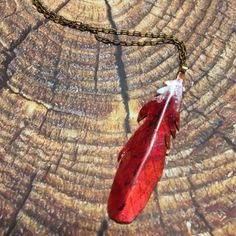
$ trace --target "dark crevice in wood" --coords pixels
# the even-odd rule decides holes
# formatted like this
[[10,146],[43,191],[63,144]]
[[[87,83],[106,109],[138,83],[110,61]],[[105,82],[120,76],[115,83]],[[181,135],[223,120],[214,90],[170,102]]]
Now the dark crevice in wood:
[[[26,121],[24,121],[24,126],[22,127],[17,131],[15,133],[11,139],[8,143],[8,144],[5,145],[4,148],[7,153],[10,153],[9,149],[10,151],[12,147],[15,147],[14,142],[20,137],[22,133],[28,125],[28,122]],[[14,163],[17,156],[18,155],[14,155],[13,154],[12,159],[10,166],[12,166]]]
[[[58,70],[58,66],[60,61],[62,50],[62,48],[60,48],[60,51],[57,57],[56,58],[54,69],[54,72],[52,78],[53,85],[51,90],[52,92],[52,96],[49,102],[51,105],[53,98],[54,100],[55,95],[55,91],[59,83],[58,76],[59,72]],[[47,118],[47,117],[49,110],[48,108],[45,115],[46,116],[44,116],[41,124],[39,128],[40,133],[42,130],[42,128]],[[63,42],[63,40],[61,40],[60,44],[64,43]]]
[[194,186],[190,178],[191,177],[188,177],[188,181],[190,185],[190,187],[189,192],[190,190],[190,195],[193,205],[195,209],[195,212],[198,217],[204,224],[210,235],[213,236],[212,230],[213,230],[211,226],[200,209],[200,206],[197,201],[195,197],[194,188]]
[[[71,161],[71,165],[70,170],[74,165],[75,164],[77,163],[78,150],[78,146],[73,154],[73,160]],[[86,155],[86,154],[88,150],[85,152],[86,153],[82,155]],[[78,145],[78,140],[77,143]]]
[[[53,11],[57,13],[65,7],[70,1],[71,0],[66,0],[66,1],[61,3],[61,4]],[[48,21],[48,20],[47,19],[47,21]]]
[[51,90],[53,94],[50,100],[50,104],[51,103],[55,96],[55,91],[58,85],[59,85],[59,81],[58,76],[59,73],[58,68],[57,70],[60,60],[60,58],[61,52],[60,52],[57,58],[58,58],[55,64],[54,70],[54,74],[52,78],[53,85]]
[[49,173],[51,169],[51,164],[50,164],[45,168],[45,172],[42,178],[42,182],[43,180],[45,182]]
[[160,205],[159,200],[159,196],[157,187],[155,188],[154,189],[154,193],[153,191],[157,204],[157,205],[159,216],[160,224],[163,229],[165,233],[165,235],[170,235],[170,231],[169,228],[166,228],[165,225],[163,218],[163,216]]
[[[226,186],[226,190],[229,190],[227,191],[229,192],[225,191],[225,193],[219,196],[222,198],[222,199],[227,196],[229,196],[231,195],[229,194],[233,194],[231,196],[233,196],[235,195],[233,195],[234,191],[233,188],[229,188],[229,186]],[[166,212],[167,216],[174,215],[178,215],[180,210],[176,208],[175,210],[175,208],[171,210],[168,210],[167,214]],[[189,206],[183,206],[182,205],[181,210],[186,212],[187,211],[189,210]],[[165,194],[162,196],[167,196],[170,194]],[[225,178],[225,179],[229,179],[229,177]],[[194,188],[198,189],[200,188],[196,187]],[[185,191],[184,191],[185,193],[187,192]],[[173,194],[173,193],[174,192],[170,193]],[[222,180],[224,181],[224,179]],[[167,225],[166,226],[167,228]]]
[[29,34],[38,29],[45,21],[38,21],[35,26],[32,27],[32,26],[27,27],[21,34],[19,38],[14,42],[11,45],[6,53],[7,53],[7,55],[6,59],[2,64],[4,68],[1,72],[1,73],[3,77],[3,81],[0,81],[0,90],[5,87],[6,87],[7,83],[8,82],[10,78],[7,73],[8,67],[13,60],[14,60],[16,56],[15,49],[16,49],[25,41]]
[[232,140],[223,133],[219,131],[216,132],[221,136],[221,138],[225,140],[226,143],[231,147],[232,147],[232,149],[235,153],[236,151],[236,145],[233,141],[232,143]]
[[212,123],[212,122],[207,115],[203,114],[205,113],[196,108],[195,108],[190,112],[194,112],[198,114],[204,118],[204,122],[206,122],[212,125],[215,123]]
[[0,90],[6,86],[7,84],[7,80],[8,82],[10,78],[9,77],[7,73],[7,70],[8,66],[15,57],[15,53],[10,51],[3,51],[2,54],[5,54],[6,60],[2,62],[2,67],[4,68],[0,69]]
[[26,9],[24,8],[20,9],[22,10],[17,11],[17,4],[15,4],[15,7],[13,11],[9,14],[4,16],[3,19],[6,19]]
[[7,83],[6,85],[7,90],[8,89],[10,93],[17,95],[18,95],[28,101],[37,103],[38,105],[42,105],[43,106],[47,109],[48,109],[43,103],[39,101],[33,100],[27,97],[23,94],[19,92],[15,92],[12,88],[13,87],[10,87]]
[[[201,98],[197,97],[189,88],[188,93],[189,94],[197,100],[195,101],[197,101]],[[191,99],[192,101],[192,98]]]
[[198,141],[196,145],[194,146],[198,146],[203,144],[210,140],[216,133],[219,127],[222,126],[222,125],[224,121],[220,119],[219,121],[215,123],[211,129],[205,132],[200,132],[201,136]]
[[[51,231],[49,235],[56,235],[65,236],[69,235],[76,236],[80,236],[79,232],[76,234],[74,230],[76,228],[80,230],[84,230],[84,232],[88,232],[88,229],[86,224],[80,223],[76,224],[71,222],[65,221],[62,222],[63,219],[59,217],[54,217],[56,216],[49,212],[40,204],[40,201],[36,201],[35,200],[34,205],[36,209],[40,209],[40,211],[34,211],[27,209],[26,208],[25,212],[30,218],[34,219],[41,225],[47,229]],[[78,222],[86,222],[87,220],[86,216],[84,216],[73,209],[69,209],[72,213],[76,214],[80,217],[79,218],[77,217]],[[61,212],[65,212],[66,215],[69,211],[63,208],[60,209]],[[51,219],[53,219],[53,223],[51,223]],[[48,204],[50,201],[50,199],[48,199]],[[73,233],[70,232],[72,231]]]
[[[131,130],[129,122],[130,111],[129,108],[129,97],[128,92],[127,75],[126,75],[124,63],[122,59],[122,48],[120,45],[116,46],[115,55],[115,56],[117,68],[117,72],[119,77],[119,82],[121,91],[121,95],[123,100],[124,107],[126,112],[126,115],[124,123],[125,129],[126,134],[131,133]],[[107,13],[109,21],[112,27],[112,28],[117,29],[117,28],[112,16],[112,10],[110,5],[107,0],[105,0],[105,1],[107,8]],[[114,35],[114,39],[116,40],[120,40],[119,39],[117,35]]]
[[[1,80],[0,81],[0,90],[5,87],[6,87],[7,83],[10,79],[10,78],[7,73],[8,67],[13,60],[14,60],[16,56],[15,49],[17,49],[27,38],[31,33],[37,30],[45,23],[49,21],[49,20],[46,19],[38,21],[34,26],[29,26],[24,30],[22,32],[19,38],[14,42],[11,45],[5,54],[7,54],[6,60],[2,63],[4,69],[2,70],[0,70],[0,75],[1,75],[3,79]],[[68,0],[63,3],[59,5],[55,11],[56,12],[60,11],[70,0]]]
[[104,236],[106,231],[108,230],[108,222],[106,218],[104,218],[101,223],[101,225],[97,233],[97,236]]
[[[212,100],[216,101],[219,97],[224,95],[229,89],[230,88],[234,85],[235,81],[228,79],[226,80],[228,80],[224,87],[221,87],[221,91],[224,91],[225,93],[218,94],[212,95],[213,99]],[[200,115],[205,118],[205,121],[210,124],[212,125],[214,124],[207,115],[203,112],[196,108],[195,108],[190,111],[193,112],[194,112]],[[221,114],[220,115],[218,111],[214,109],[214,114],[215,113],[220,117],[222,122],[225,120],[223,116]],[[210,82],[207,74],[206,78],[208,82],[209,81],[208,83],[210,84]],[[217,81],[215,85],[211,84],[211,86],[217,86]],[[207,112],[210,113],[213,111],[213,109],[209,111]]]
[[[34,102],[37,103],[37,104],[43,106],[49,113],[49,111],[58,112],[61,114],[65,114],[72,115],[80,116],[76,113],[71,111],[65,110],[60,109],[62,108],[56,107],[54,106],[49,108],[49,107],[45,105],[46,104],[39,100],[34,100],[27,97],[23,94],[19,92],[16,92],[8,85],[5,86],[9,89],[9,91],[12,93],[20,96],[28,101]],[[46,113],[44,118],[39,128],[39,130],[41,130],[44,122],[45,122],[46,118]]]
[[[224,175],[218,176],[207,181],[207,183],[205,182],[199,183],[194,186],[199,189],[209,186],[211,186],[217,181],[222,181],[222,182],[228,179],[228,177],[226,173],[222,174]],[[203,169],[201,169],[201,173],[205,173],[208,171],[217,172],[217,169],[224,167],[229,164],[234,163],[234,162],[233,158],[232,160],[225,162],[219,165],[215,165],[214,168],[210,167],[206,167]],[[174,189],[173,191],[169,191],[165,190],[163,193],[164,196],[170,195],[175,193],[177,194],[186,192],[188,190],[185,188],[183,189]],[[198,168],[193,164],[192,166],[195,168],[191,168],[191,174],[195,174],[199,173],[199,168]],[[169,179],[173,179],[180,178],[175,176],[176,177],[169,177]],[[209,161],[212,157],[207,158],[209,159],[204,159],[204,161]],[[199,162],[196,161],[196,163],[203,163],[201,159]],[[178,166],[174,166],[177,167],[181,167],[179,164]],[[220,156],[223,153],[219,153]]]
[[6,236],[8,236],[12,234],[16,226],[17,222],[17,217],[19,213],[22,209],[24,207],[25,203],[27,200],[32,190],[34,180],[36,177],[37,173],[35,173],[31,175],[29,183],[26,191],[21,200],[21,202],[20,202],[18,207],[13,215],[12,215],[7,232],[6,231]]
[[99,67],[99,63],[100,49],[100,42],[98,42],[97,45],[98,45],[97,47],[98,49],[96,57],[95,71],[94,76],[94,90],[96,94],[98,90],[97,89],[97,82],[98,80],[97,75]]
[[12,145],[15,141],[21,134],[27,126],[28,124],[28,123],[26,120],[24,123],[24,126],[17,131],[13,136],[11,140],[9,141],[8,145],[11,146],[12,146]]
[[181,113],[184,111],[187,113],[185,117],[182,118],[182,121],[180,129],[181,131],[181,127],[185,127],[186,125],[187,124],[188,124],[189,117],[191,117],[191,112],[189,111],[187,106],[185,104],[183,99]]
[[[137,25],[142,24],[143,19],[145,19],[145,17],[146,17],[151,13],[153,8],[155,7],[155,3],[149,2],[147,1],[146,3],[144,0],[142,4],[145,3],[145,5],[146,11],[142,12],[143,8],[141,11],[139,15],[140,16],[136,18],[134,22],[133,20],[129,22],[128,23],[126,27],[129,28],[135,28]],[[135,4],[134,2],[132,7],[132,5],[130,5],[130,9],[131,7],[132,9]],[[147,5],[148,3],[149,5],[149,6]],[[143,5],[141,7],[141,5],[140,3],[141,8]]]
[[49,110],[48,108],[46,111],[46,114],[45,114],[41,123],[38,129],[40,133],[42,130],[42,128],[47,118],[47,117]]
[[[202,71],[202,74],[198,75],[198,77],[194,77],[197,79],[195,80],[194,81],[194,85],[195,85],[201,81],[201,80],[207,76],[208,76],[208,74],[213,68],[218,60],[219,55],[223,55],[221,54],[225,51],[225,47],[222,47],[218,54],[216,55],[214,60],[213,61],[207,69],[201,70],[201,68],[199,68],[199,71]],[[201,51],[199,51],[199,55],[204,54],[206,48],[208,48],[208,46],[212,44],[212,42],[213,38],[211,38],[205,46],[205,48],[203,48],[200,47],[202,41],[198,40],[196,44],[194,43],[193,42],[194,47],[191,47],[191,51],[189,50],[188,49],[188,54],[190,55],[194,52],[195,48],[199,47]],[[196,59],[197,60],[192,60],[191,63],[189,61],[188,66],[190,70],[196,63],[199,58],[198,56]],[[209,27],[205,27],[205,31],[203,31],[201,35],[204,39],[205,37],[205,35],[203,35],[207,32],[208,28]],[[210,22],[209,20],[209,26],[212,25],[216,18],[215,16]],[[224,21],[223,18],[218,28],[216,26],[216,30],[220,28]],[[206,13],[210,5],[211,1],[209,1],[209,3],[205,12],[206,15]],[[221,6],[222,8],[222,4],[225,2],[223,1],[219,1],[220,8]],[[224,40],[227,42],[230,36],[230,35]],[[191,87],[186,89],[186,92],[188,92]],[[185,41],[189,40],[191,36],[191,33],[190,36]],[[227,11],[228,7],[227,5],[225,11]],[[204,17],[201,19],[201,23],[204,19]],[[196,28],[196,25],[192,27]]]
[[54,173],[56,173],[60,163],[63,157],[63,152],[62,152],[58,160],[57,160],[55,168]]
[[[50,100],[50,104],[51,103],[55,96],[55,91],[59,83],[59,79],[58,78],[59,72],[58,67],[60,62],[62,51],[62,47],[60,46],[60,50],[57,56],[56,57],[54,67],[54,72],[51,80],[52,80],[53,85],[51,90],[53,94]],[[61,39],[60,37],[60,45],[62,45],[63,43],[63,38]]]
[[[148,68],[149,70],[149,71],[161,65],[163,62],[168,60],[168,59],[174,54],[170,52],[164,57],[162,57],[162,61],[158,60],[154,63],[153,62],[153,66]],[[145,87],[149,87],[154,81],[155,83],[157,79],[156,77],[154,78],[151,77],[151,79],[147,80],[144,82],[140,81],[141,86],[136,88],[141,88],[145,89]],[[139,63],[141,64],[146,61],[146,58],[151,57],[153,54],[153,49],[149,51],[151,52],[145,52],[145,54],[146,56],[139,59]],[[168,0],[166,4],[166,6],[163,10],[162,15],[163,16],[167,15],[168,9],[171,3],[171,0]],[[150,11],[149,13],[157,18],[162,19],[164,19],[163,18],[156,15],[152,12],[151,11],[153,7],[158,7],[155,4],[151,6]],[[167,75],[162,73],[160,77],[160,75],[158,75],[158,79],[161,81]],[[165,21],[164,26],[163,24],[163,29],[168,26],[169,21]],[[158,45],[158,50],[160,50],[166,46],[164,45]],[[182,18],[186,19],[187,15],[189,15],[189,13],[188,13]],[[175,64],[177,65],[173,68],[172,68],[173,70],[178,67],[178,64]],[[137,25],[142,22],[137,22],[136,26]],[[143,73],[146,73],[148,71],[143,71]],[[139,97],[131,97],[136,99]],[[148,3],[150,3],[149,1]],[[164,31],[163,33],[165,33]],[[181,6],[180,7],[181,9]]]
[[[12,155],[12,159],[11,162],[7,163],[9,164],[12,169],[15,164],[15,161],[20,159],[18,155],[15,154],[16,152]],[[27,148],[28,150],[30,149],[28,148]],[[9,153],[10,153],[10,152],[9,151]],[[11,154],[12,154],[12,153],[11,152]]]
[[[87,194],[86,194],[81,191],[75,192],[72,190],[68,191],[68,189],[59,188],[61,189],[59,191],[58,188],[58,184],[54,184],[56,183],[49,181],[51,182],[47,182],[47,186],[53,188],[54,190],[64,194],[69,197],[74,198],[82,199],[86,199],[87,203],[90,203],[95,205],[99,205],[101,202],[101,198],[95,198],[91,194],[89,198]],[[84,188],[88,189],[90,188],[94,190],[94,192],[100,192],[110,190],[108,188],[104,188],[104,185],[101,185],[94,187],[94,182],[91,182],[91,185],[85,185],[82,183],[80,182],[85,179],[86,179],[87,175],[82,177],[81,175],[79,181],[70,181],[69,179],[63,178],[62,174],[58,174],[57,176],[67,184],[69,184],[67,185],[73,184],[82,189]],[[45,179],[47,178],[42,178],[43,181],[47,180]],[[51,172],[52,174],[54,173],[52,172]],[[92,176],[87,176],[90,177]]]
[[[81,117],[81,115],[77,113],[70,110],[65,110],[61,108],[54,106],[53,106],[50,104],[44,103],[43,101],[39,100],[35,100],[31,98],[27,97],[27,96],[20,92],[15,92],[13,88],[7,84],[6,87],[9,91],[10,92],[12,93],[20,96],[28,101],[37,103],[39,105],[43,106],[48,112],[51,111],[62,114],[74,115],[75,116]],[[45,122],[46,118],[46,117],[44,117],[42,122],[39,128],[39,130],[41,130],[43,125],[42,123]],[[95,117],[87,115],[89,116],[87,117],[92,119]],[[109,134],[108,131],[107,133]],[[118,132],[121,133],[123,132]],[[46,116],[46,114],[44,115]]]
[[[194,83],[194,85],[201,81],[201,79],[207,76],[210,70],[215,66],[216,62],[218,59],[218,55],[219,55],[226,49],[225,48],[222,48],[220,53],[215,57],[216,59],[211,64],[211,66],[206,69],[202,70],[203,73],[197,77],[194,77],[197,79],[193,81]],[[207,12],[212,2],[210,1],[208,1],[206,8],[202,9],[203,13],[201,18],[199,22],[198,22],[192,26],[193,28],[197,29],[197,26],[203,21],[205,16],[206,16],[206,12]],[[200,40],[199,39],[195,45],[195,43],[191,44],[195,46],[188,49],[188,55],[194,54],[193,53],[196,47],[200,47],[202,41]],[[199,53],[199,55],[204,54],[205,50],[208,46],[212,44],[212,37],[204,48],[200,48],[201,50]],[[189,62],[188,63],[188,68],[191,69],[197,61],[200,58],[198,57],[197,56],[196,60]],[[203,31],[201,35],[199,33],[199,37],[203,37],[201,38],[207,39],[207,37],[205,35],[208,29],[208,27],[205,27],[205,31]],[[184,40],[183,38],[184,42],[188,42],[192,35],[190,31],[188,32],[190,32]],[[209,21],[209,26],[212,25],[216,18],[216,17],[212,18],[212,19],[213,20]],[[188,87],[185,92],[188,93],[191,88],[192,87]],[[217,30],[221,26],[224,21],[222,20],[218,28],[215,29]],[[222,4],[220,5],[222,8],[223,1],[218,1]],[[227,6],[225,11],[227,11],[228,7]],[[227,37],[226,42],[228,39]],[[198,69],[201,70],[201,68]]]
[[[167,55],[162,56],[162,60],[157,60],[157,62],[155,64],[154,62],[152,67],[149,67],[149,71],[159,66],[169,59],[169,58],[173,56],[173,52],[169,51],[169,53],[167,53]],[[155,82],[156,82],[157,78],[155,77],[145,81],[145,84],[144,82],[140,82],[142,83],[142,88],[146,87]],[[170,1],[166,4],[166,8],[163,11],[162,16],[170,15],[169,13],[168,15],[168,10],[171,3],[171,1]],[[139,63],[143,63],[146,59],[148,57],[152,56],[152,54],[148,53],[150,54],[145,53],[146,57],[140,59]],[[158,79],[161,80],[166,77],[166,76],[169,72],[169,70],[168,69],[166,74],[162,73],[162,76],[158,76]],[[189,16],[190,12],[188,11],[184,12],[187,14],[183,15],[183,19],[185,19]],[[170,69],[173,70],[173,71],[178,68],[178,63],[174,63],[176,64]],[[169,26],[168,25],[169,22],[167,20],[162,28],[164,29]],[[181,38],[184,42],[187,42],[188,40],[191,36],[191,33],[187,39]],[[160,46],[162,45],[158,45],[158,50],[162,49],[167,45]],[[163,20],[163,17],[159,17],[151,12],[150,13],[150,14]],[[185,20],[183,20],[179,26],[178,28],[181,28],[181,27],[185,22]],[[181,1],[179,5],[179,10],[182,6],[183,2]],[[173,32],[173,36],[174,34],[179,32],[179,29],[174,31]],[[175,14],[177,14],[177,12],[172,13]],[[145,74],[148,71],[144,71]],[[153,5],[152,7],[156,6],[157,5]],[[134,98],[138,98],[136,97],[131,97]],[[174,48],[173,46],[173,50],[175,50]],[[163,33],[165,33],[164,31]]]

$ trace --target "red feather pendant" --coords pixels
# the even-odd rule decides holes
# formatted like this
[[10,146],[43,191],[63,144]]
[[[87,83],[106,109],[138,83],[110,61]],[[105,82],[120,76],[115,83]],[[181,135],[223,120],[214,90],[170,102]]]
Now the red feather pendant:
[[108,213],[110,218],[119,223],[128,223],[132,222],[145,206],[152,192],[160,178],[161,177],[164,165],[166,152],[170,147],[170,136],[175,137],[176,132],[179,128],[180,114],[180,107],[182,98],[182,94],[184,89],[182,83],[184,76],[184,72],[179,72],[177,79],[165,82],[166,86],[156,91],[161,94],[143,106],[140,111],[138,117],[138,122],[145,118],[143,124],[139,127],[126,144],[121,150],[118,156],[119,165],[116,173],[108,201]]

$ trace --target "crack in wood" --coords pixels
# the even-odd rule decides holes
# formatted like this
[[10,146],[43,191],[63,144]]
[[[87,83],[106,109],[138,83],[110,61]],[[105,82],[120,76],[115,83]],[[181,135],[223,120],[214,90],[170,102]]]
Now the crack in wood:
[[7,70],[8,66],[15,57],[15,53],[10,51],[3,51],[2,54],[5,54],[6,60],[1,63],[3,64],[1,64],[3,68],[0,69],[0,73],[1,77],[0,82],[0,90],[4,87],[5,87],[10,78],[9,77],[7,73]]
[[[7,72],[8,68],[8,67],[13,60],[15,59],[16,55],[15,51],[27,38],[30,34],[31,33],[39,29],[43,24],[48,22],[49,20],[47,19],[46,19],[38,21],[34,26],[29,26],[24,30],[22,32],[20,36],[16,41],[11,44],[9,48],[5,54],[7,54],[6,60],[2,62],[3,69],[1,70],[0,71],[1,76],[2,74],[3,80],[0,80],[0,90],[5,87],[6,87],[8,82],[10,79],[10,78]],[[56,13],[62,9],[70,0],[68,0],[63,3],[59,5],[55,11]]]
[[205,132],[201,132],[201,137],[199,139],[198,143],[195,145],[197,146],[201,145],[205,143],[211,139],[217,132],[218,128],[221,127],[224,122],[223,120],[219,120],[219,121],[215,123],[211,129]]
[[215,132],[217,133],[222,137],[220,138],[224,139],[227,144],[231,147],[232,147],[232,149],[235,153],[236,151],[236,144],[228,137],[223,133],[219,131]]
[[26,127],[27,127],[28,123],[26,120],[24,123],[24,126],[17,131],[13,136],[11,140],[9,141],[8,145],[11,146],[12,146],[12,144],[19,138],[17,137],[21,137],[20,136]]
[[212,234],[213,229],[202,212],[201,213],[200,206],[197,201],[195,197],[194,188],[194,186],[189,176],[188,178],[187,178],[190,185],[190,187],[189,191],[192,202],[195,210],[196,216],[198,216],[198,217],[204,224],[210,235],[213,236],[213,232]]
[[[45,103],[40,100],[35,100],[31,98],[27,97],[27,96],[20,92],[16,92],[8,85],[6,85],[6,86],[11,93],[15,94],[20,96],[28,101],[38,103],[36,104],[43,106],[49,113],[49,111],[58,112],[63,114],[67,114],[71,115],[80,116],[77,112],[74,112],[70,110],[69,112],[69,110],[65,110],[55,106],[50,105]],[[90,118],[95,118],[91,116]],[[42,126],[42,125],[43,124],[39,125]]]
[[[15,133],[9,142],[5,145],[4,146],[5,151],[8,153],[8,151],[12,148],[10,147],[14,146],[14,142],[20,137],[22,133],[28,125],[28,121],[24,121],[23,127],[22,125],[19,130],[15,132]],[[13,155],[12,160],[10,165],[11,167],[14,163],[16,158],[16,155]]]
[[[225,48],[222,48],[220,53],[215,57],[217,59],[213,61],[207,69],[202,70],[203,73],[197,77],[195,77],[196,79],[194,82],[194,84],[196,84],[201,81],[201,79],[208,75],[209,71],[211,71],[216,64],[216,62],[218,59],[218,55],[220,55],[224,52]],[[198,40],[196,44],[194,44],[194,47],[190,47],[190,48],[188,51],[188,55],[192,55],[194,52],[195,48],[200,47],[201,50],[199,53],[199,55],[204,54],[205,50],[208,46],[212,44],[212,37],[204,48],[201,48],[200,46],[201,40]],[[208,1],[206,8],[203,8],[202,11],[203,13],[199,23],[198,21],[198,24],[194,24],[192,27],[196,29],[199,24],[203,21],[212,2],[210,1]],[[189,61],[188,66],[189,70],[190,69],[196,64],[196,62],[199,58],[194,59],[196,60]],[[201,35],[204,39],[208,38],[210,38],[205,36],[205,35],[207,31],[208,27],[207,28],[206,26],[205,31],[203,31]],[[218,2],[221,8],[224,1],[218,1]],[[191,36],[191,34],[188,35],[190,36],[183,41],[188,41]],[[211,24],[214,22],[215,18],[211,18],[214,19],[208,23]],[[224,21],[222,20],[219,26],[220,29],[220,27]],[[186,88],[186,92],[188,92],[191,87],[190,88]],[[227,5],[225,10],[226,12],[227,10]],[[199,30],[196,30],[196,31],[197,32]],[[228,39],[227,37],[226,42]],[[201,68],[198,69],[201,70]],[[199,36],[199,33],[198,34]],[[206,56],[207,58],[207,55]]]
[[[77,163],[77,159],[78,153],[79,148],[77,147],[76,147],[74,152],[73,153],[73,154],[70,167],[69,166],[70,170],[73,170],[73,166]],[[81,155],[86,155],[88,151],[88,149],[86,152]],[[79,145],[78,139],[75,145]]]
[[49,107],[49,105],[45,105],[45,103],[43,103],[43,102],[39,100],[35,100],[31,98],[30,98],[23,94],[24,93],[14,91],[14,88],[13,88],[7,84],[6,83],[6,87],[10,93],[17,95],[18,95],[26,100],[30,102],[35,102],[37,104],[42,106],[47,109],[51,109]]
[[[198,101],[200,98],[195,95],[193,91],[192,92],[190,88],[188,91],[188,94],[195,98],[196,100],[194,101]],[[192,97],[191,100],[193,100]]]
[[[59,85],[59,81],[58,77],[59,71],[57,70],[59,65],[61,55],[62,49],[60,49],[60,51],[56,61],[55,64],[53,78],[52,76],[53,85],[51,90],[53,94],[50,100],[51,103],[54,98],[55,96],[55,91],[58,85]],[[62,44],[62,40],[60,43]]]
[[23,195],[21,200],[18,206],[18,207],[12,216],[9,224],[8,229],[5,235],[8,236],[9,236],[13,233],[17,223],[17,218],[19,214],[19,213],[23,208],[31,192],[33,187],[33,183],[36,177],[37,173],[35,173],[30,176],[30,180],[26,191],[24,195]]
[[96,94],[98,90],[97,87],[98,78],[97,77],[99,67],[99,63],[100,49],[100,42],[98,42],[97,45],[98,45],[98,49],[96,57],[95,71],[94,74],[94,88]]
[[4,79],[1,81],[0,82],[0,90],[5,87],[6,87],[7,83],[10,79],[10,78],[7,72],[8,68],[8,67],[13,60],[14,60],[16,56],[15,49],[16,49],[25,41],[29,34],[38,29],[44,22],[45,21],[38,21],[34,27],[30,26],[23,30],[20,36],[16,41],[11,44],[7,52],[4,53],[7,54],[6,60],[4,61],[3,61],[2,65],[4,69],[1,72],[2,75]]
[[62,152],[56,163],[54,173],[56,173],[60,163],[63,157],[63,152]]
[[207,115],[205,115],[205,113],[196,108],[195,108],[191,111],[197,113],[198,114],[204,118],[205,122],[209,123],[209,124],[213,125],[213,124]]
[[4,16],[3,19],[6,19],[26,9],[24,8],[23,8],[17,11],[17,5],[16,3],[14,10],[10,13],[9,14]]
[[214,125],[213,124],[209,118],[210,117],[206,117],[208,116],[204,114],[205,113],[196,108],[195,108],[191,111],[197,113],[199,115],[204,118],[204,122],[206,122],[210,124],[210,125]]
[[107,219],[105,218],[104,218],[101,223],[99,230],[97,232],[97,236],[104,236],[106,231],[107,231],[109,226],[108,223]]
[[45,170],[44,176],[43,174],[42,181],[45,182],[46,182],[47,177],[51,169],[51,165],[53,164],[49,164],[45,169],[44,172]]
[[[58,68],[62,52],[62,47],[60,47],[60,50],[57,57],[56,58],[55,62],[54,71],[52,78],[53,84],[51,91],[52,91],[52,96],[49,102],[49,104],[51,104],[55,96],[55,91],[59,83],[58,75],[59,73]],[[47,109],[46,113],[43,118],[42,122],[39,128],[39,132],[43,131],[42,130],[42,128],[47,118],[48,112],[49,110]],[[63,42],[63,40],[61,40],[60,43],[61,45]]]
[[165,222],[164,224],[163,216],[160,205],[159,199],[158,188],[156,188],[158,187],[154,188],[154,195],[157,203],[158,213],[159,211],[159,216],[160,224],[163,229],[165,233],[165,235],[170,235],[171,231],[170,233],[170,229],[165,227]]
[[38,129],[40,133],[41,131],[42,133],[42,128],[47,118],[47,117],[49,110],[50,109],[47,109],[45,114],[40,125]]
[[[117,45],[115,49],[115,56],[117,68],[117,72],[119,77],[119,83],[121,91],[121,95],[123,100],[124,107],[126,112],[126,116],[124,122],[125,129],[126,135],[129,133],[131,133],[131,130],[129,122],[130,115],[129,104],[129,99],[128,90],[127,77],[123,60],[122,59],[122,53],[123,55],[122,47],[119,45]],[[117,30],[117,27],[113,19],[111,6],[110,5],[107,0],[105,0],[105,1],[107,8],[107,13],[108,19],[112,27],[113,28]],[[114,35],[114,39],[116,40],[120,40],[119,39],[117,35]]]

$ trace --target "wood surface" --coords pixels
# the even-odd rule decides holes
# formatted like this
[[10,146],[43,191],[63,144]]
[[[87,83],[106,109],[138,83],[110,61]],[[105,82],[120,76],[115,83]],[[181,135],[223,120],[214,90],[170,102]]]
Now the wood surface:
[[117,47],[100,43],[89,33],[81,32],[57,25],[43,18],[32,5],[30,0],[1,0],[0,8],[0,235],[159,235],[236,235],[236,165],[235,158],[236,142],[235,138],[236,104],[235,66],[236,45],[236,0],[230,0],[180,0],[172,1],[134,0],[130,1],[108,0],[42,0],[45,4],[67,18],[98,26],[114,27],[118,29],[132,29],[173,34],[185,42],[188,51],[186,88],[181,115],[181,129],[173,143],[172,150],[167,158],[163,176],[144,210],[131,225],[121,225],[109,220],[106,211],[106,203],[117,165],[117,153],[130,135],[139,126],[136,122],[137,114],[142,105],[154,96],[156,88],[161,86],[163,81],[176,78],[178,68],[178,59],[176,49],[170,45],[151,47]]

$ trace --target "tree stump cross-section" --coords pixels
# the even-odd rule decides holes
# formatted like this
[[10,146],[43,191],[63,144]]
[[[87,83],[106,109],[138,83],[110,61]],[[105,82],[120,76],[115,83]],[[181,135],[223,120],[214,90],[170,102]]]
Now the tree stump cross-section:
[[108,218],[106,210],[106,203],[117,165],[117,153],[137,127],[136,118],[140,107],[155,95],[155,91],[164,81],[174,79],[178,70],[178,57],[176,49],[171,45],[151,47],[117,47],[97,42],[93,35],[58,25],[44,18],[33,6],[31,0],[2,0],[0,4],[0,235],[217,235],[236,235],[236,167],[235,156],[236,146],[235,125],[236,115],[235,54],[236,31],[235,20],[236,4],[235,0],[164,1],[144,0],[123,1],[113,0],[81,0],[41,0],[49,8],[68,19],[81,21],[94,26],[166,33],[174,35],[186,44],[188,55],[185,91],[181,116],[181,128],[166,159],[164,173],[146,207],[133,223],[128,225],[117,224]]

